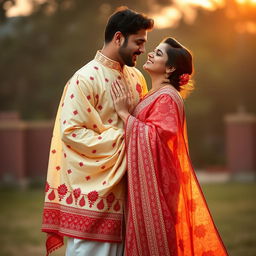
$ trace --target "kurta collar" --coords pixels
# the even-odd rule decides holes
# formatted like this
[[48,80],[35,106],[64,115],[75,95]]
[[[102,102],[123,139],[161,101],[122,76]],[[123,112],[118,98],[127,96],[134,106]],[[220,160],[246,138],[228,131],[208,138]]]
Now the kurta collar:
[[104,55],[99,51],[98,50],[95,57],[95,61],[96,60],[105,66],[111,68],[111,69],[115,69],[119,71],[122,71],[122,68],[119,62],[113,60],[109,58]]

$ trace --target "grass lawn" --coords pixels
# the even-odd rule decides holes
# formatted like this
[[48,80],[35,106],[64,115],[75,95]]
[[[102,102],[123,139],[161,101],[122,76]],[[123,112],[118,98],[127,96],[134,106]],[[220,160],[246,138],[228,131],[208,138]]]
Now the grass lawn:
[[[227,184],[207,184],[203,185],[203,189],[216,224],[227,248],[229,252],[230,256],[256,256],[256,204],[255,200],[256,194],[256,183],[229,183]],[[42,207],[44,194],[43,189],[18,190],[8,189],[0,189],[1,196],[0,199],[1,210],[0,219],[0,256],[40,256],[45,255],[44,241],[45,235],[40,232]],[[61,256],[65,255],[65,251],[63,247],[51,255],[56,256]]]

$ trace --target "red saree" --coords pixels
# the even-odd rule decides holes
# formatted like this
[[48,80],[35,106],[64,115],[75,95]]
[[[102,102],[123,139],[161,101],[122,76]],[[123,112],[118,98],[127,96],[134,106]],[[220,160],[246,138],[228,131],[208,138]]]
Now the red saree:
[[128,168],[128,207],[125,252],[125,256],[221,256],[228,255],[211,216],[201,189],[193,169],[189,155],[183,101],[178,92],[173,88],[168,86],[163,88],[148,96],[138,104],[132,116],[128,118],[126,125],[126,144]]

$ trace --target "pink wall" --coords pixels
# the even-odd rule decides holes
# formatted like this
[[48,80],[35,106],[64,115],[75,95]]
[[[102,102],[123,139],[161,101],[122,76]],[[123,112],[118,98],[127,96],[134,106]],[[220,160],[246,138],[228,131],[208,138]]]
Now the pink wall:
[[238,113],[226,116],[225,120],[226,122],[226,146],[227,162],[228,168],[231,172],[235,173],[248,172],[256,172],[256,116],[245,112],[242,108]]
[[24,122],[20,119],[18,114],[14,112],[8,113],[0,113],[0,182],[17,183],[23,183],[24,181],[28,181],[35,178],[43,180],[45,179],[48,162],[48,157],[53,126],[53,121]]

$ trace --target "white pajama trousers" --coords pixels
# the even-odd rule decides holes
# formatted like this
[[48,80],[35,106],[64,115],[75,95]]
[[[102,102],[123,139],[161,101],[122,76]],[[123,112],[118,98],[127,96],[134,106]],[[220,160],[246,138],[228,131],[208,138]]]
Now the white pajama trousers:
[[85,240],[73,238],[68,237],[67,241],[67,245],[66,252],[65,256],[123,256],[123,243],[118,243],[102,242]]

